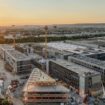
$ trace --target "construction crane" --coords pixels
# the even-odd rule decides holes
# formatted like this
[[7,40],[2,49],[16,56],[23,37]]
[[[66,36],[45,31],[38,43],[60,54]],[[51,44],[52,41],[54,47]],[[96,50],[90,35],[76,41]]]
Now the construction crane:
[[[45,60],[46,59],[47,61],[47,40],[48,30],[48,26],[46,26],[44,27],[45,35],[45,46],[43,54],[44,53]],[[42,65],[42,70],[44,70],[44,65],[42,63],[41,67]],[[27,85],[27,93],[25,94],[28,94],[28,89],[29,85]],[[34,85],[33,82],[32,85]],[[41,75],[41,70],[40,73]],[[43,62],[43,59],[42,60]],[[48,71],[47,72],[48,74]],[[26,103],[26,102],[25,101],[25,103]]]
[[[16,32],[14,30],[13,35],[13,48],[17,47],[16,46],[16,41],[15,40],[16,36]],[[15,79],[16,77],[16,71],[14,69],[13,73]],[[15,25],[12,25],[12,29],[14,29]]]
[[48,31],[48,26],[46,26],[44,27],[45,33],[45,50],[44,48],[45,52],[45,58],[46,60],[48,55],[47,54],[47,43],[48,39],[47,41]]
[[[46,26],[44,27],[45,35],[45,42],[44,47],[42,52],[43,54],[44,59],[43,57],[41,61],[40,61],[42,64],[42,70],[45,71],[45,67],[44,64],[47,63],[47,57],[48,59],[47,50],[47,40],[48,30],[48,26]],[[46,72],[48,73],[47,70]]]
[[[15,38],[16,36],[14,31],[13,34],[13,46],[15,49],[16,43]],[[15,26],[16,25],[12,25],[13,30]]]
[[15,33],[13,36],[13,46],[15,49],[16,44],[15,37]]

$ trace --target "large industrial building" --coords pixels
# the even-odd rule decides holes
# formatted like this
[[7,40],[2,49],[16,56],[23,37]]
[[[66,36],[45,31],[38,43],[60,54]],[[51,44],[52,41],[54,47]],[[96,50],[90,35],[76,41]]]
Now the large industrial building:
[[[101,54],[105,53],[105,51],[101,49],[97,48],[94,48],[90,46],[85,46],[75,43],[71,43],[57,42],[51,42],[47,44],[47,48],[48,56],[51,57],[55,57],[59,59],[66,59],[67,60],[70,55],[75,53],[76,54],[85,55],[86,56],[96,54]],[[40,45],[38,46],[43,48],[43,45],[45,44],[38,44]]]
[[85,67],[92,69],[91,70],[99,72],[102,76],[103,83],[105,84],[105,62],[92,58],[81,55],[75,54],[71,55],[73,56],[69,56],[68,61],[70,61],[76,64],[81,65]]
[[29,57],[22,53],[15,50],[8,50],[5,55],[5,62],[6,60],[5,64],[5,68],[16,73],[22,73],[31,72],[32,68],[32,65],[30,57]]
[[44,72],[37,68],[35,68],[32,72],[23,90],[23,99],[24,103],[35,105],[66,105],[69,101],[69,90],[63,86],[59,84],[56,83],[55,79],[53,79],[46,74]]
[[28,56],[31,60],[32,64],[36,67],[42,69],[44,72],[46,69],[46,61],[43,56],[43,50],[42,52],[44,45],[43,47],[38,45],[41,45],[36,43],[35,46],[32,42],[32,44],[17,44],[15,48],[17,50],[23,53]]
[[[71,42],[73,43],[56,42],[49,42],[51,43],[47,43],[47,57],[50,58],[66,59],[67,61],[68,57],[69,56],[74,53],[88,56],[89,55],[97,54],[101,54],[105,53],[105,51],[101,49],[97,48],[94,48],[90,46],[85,46],[75,43]],[[33,43],[31,44],[26,44],[28,45],[24,44],[17,44],[16,46],[16,50],[17,50],[23,53],[28,54],[34,52],[38,54],[39,55],[43,56],[45,55],[45,51],[44,50],[45,46],[44,43],[39,43],[33,44]]]
[[97,72],[82,66],[78,65],[74,63],[65,61],[66,60],[57,59],[55,60],[50,60],[49,63],[49,71],[50,75],[51,75],[55,78],[57,78],[64,81],[65,82],[76,89],[76,91],[77,89],[79,93],[82,97],[83,96],[89,92],[94,95],[96,96],[101,95],[103,94],[103,90],[102,85],[101,77],[100,73]]
[[104,52],[105,54],[105,51],[100,49],[91,47],[92,46],[88,47],[90,46],[85,46],[73,43],[68,43],[60,42],[56,43],[58,42],[53,43],[52,41],[52,43],[48,43],[48,48],[49,48],[61,51],[62,52],[75,53],[77,54],[88,55],[99,53],[103,53]]

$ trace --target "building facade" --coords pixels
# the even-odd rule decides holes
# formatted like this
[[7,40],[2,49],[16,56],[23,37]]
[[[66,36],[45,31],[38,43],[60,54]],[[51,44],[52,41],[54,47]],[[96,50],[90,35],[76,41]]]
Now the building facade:
[[5,44],[1,44],[0,47],[0,56],[4,61],[5,59],[5,53],[9,50],[14,50],[13,46]]
[[31,105],[29,104],[42,105],[66,105],[64,104],[68,103],[69,99],[69,90],[63,86],[59,84],[59,85],[57,84],[55,80],[50,77],[42,71],[40,69],[36,68],[32,71],[32,72],[23,90],[23,101],[28,104]]
[[29,57],[22,53],[15,50],[12,51],[10,50],[6,52],[5,59],[6,60],[5,64],[5,68],[10,70],[11,71],[15,72],[16,73],[24,73],[31,72],[32,68],[32,66],[31,59]]
[[81,65],[87,68],[90,68],[91,70],[99,72],[101,74],[103,83],[105,84],[105,65],[104,67],[105,63],[99,60],[92,58],[80,55],[74,54],[71,56],[69,56],[68,61],[73,62],[73,63]]
[[101,77],[100,73],[93,71],[90,69],[88,69],[79,65],[77,65],[71,62],[69,62],[62,60],[50,60],[49,63],[49,71],[50,75],[51,75],[55,78],[56,78],[65,82],[70,86],[71,86],[77,90],[78,90],[79,94],[82,96],[83,96],[89,92],[94,95],[97,96],[97,95],[101,95],[103,94],[103,90],[102,85]]

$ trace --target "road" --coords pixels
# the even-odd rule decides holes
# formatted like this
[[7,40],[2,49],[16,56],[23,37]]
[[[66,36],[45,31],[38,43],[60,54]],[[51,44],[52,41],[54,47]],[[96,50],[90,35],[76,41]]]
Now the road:
[[[4,82],[4,89],[6,90],[8,86],[11,82],[11,80],[17,79],[20,80],[19,76],[15,75],[14,75],[11,73],[5,70],[4,65],[4,61],[0,59],[0,73],[5,73],[6,77],[6,80]],[[14,97],[13,96],[13,101],[14,105],[24,105],[21,100],[22,99],[19,99],[20,96],[16,98]]]

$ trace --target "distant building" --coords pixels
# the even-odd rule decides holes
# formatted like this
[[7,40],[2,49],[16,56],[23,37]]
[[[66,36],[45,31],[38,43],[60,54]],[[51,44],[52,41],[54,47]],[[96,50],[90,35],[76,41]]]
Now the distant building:
[[4,39],[12,39],[13,41],[14,38],[12,34],[8,34],[10,35],[6,35],[5,34]]
[[19,33],[17,33],[11,32],[11,33],[4,36],[4,39],[10,40],[8,39],[13,40],[14,39],[14,35],[15,35],[15,39],[19,39],[22,38],[23,35]]
[[30,45],[26,44],[17,44],[15,47],[15,49],[27,55],[35,53],[34,52],[34,50]]
[[78,90],[79,94],[82,96],[83,96],[88,93],[90,93],[94,95],[95,96],[101,95],[103,94],[103,90],[102,85],[101,77],[100,73],[97,72],[92,70],[79,65],[75,64],[71,62],[64,61],[64,60],[57,59],[55,60],[50,60],[49,63],[49,72],[51,76],[52,74],[52,76],[61,80],[65,82],[70,86],[71,86],[77,90]]
[[31,72],[32,68],[32,64],[30,58],[24,54],[15,50],[8,50],[5,55],[5,59],[6,61],[5,65],[6,69],[10,69],[9,70],[14,72],[17,73],[24,73]]
[[66,104],[69,100],[69,90],[63,86],[59,84],[57,84],[55,80],[50,77],[42,71],[40,69],[36,68],[32,71],[32,72],[23,90],[23,99],[24,103],[26,103],[30,105],[30,104],[35,105],[33,104],[38,105],[66,105]]

